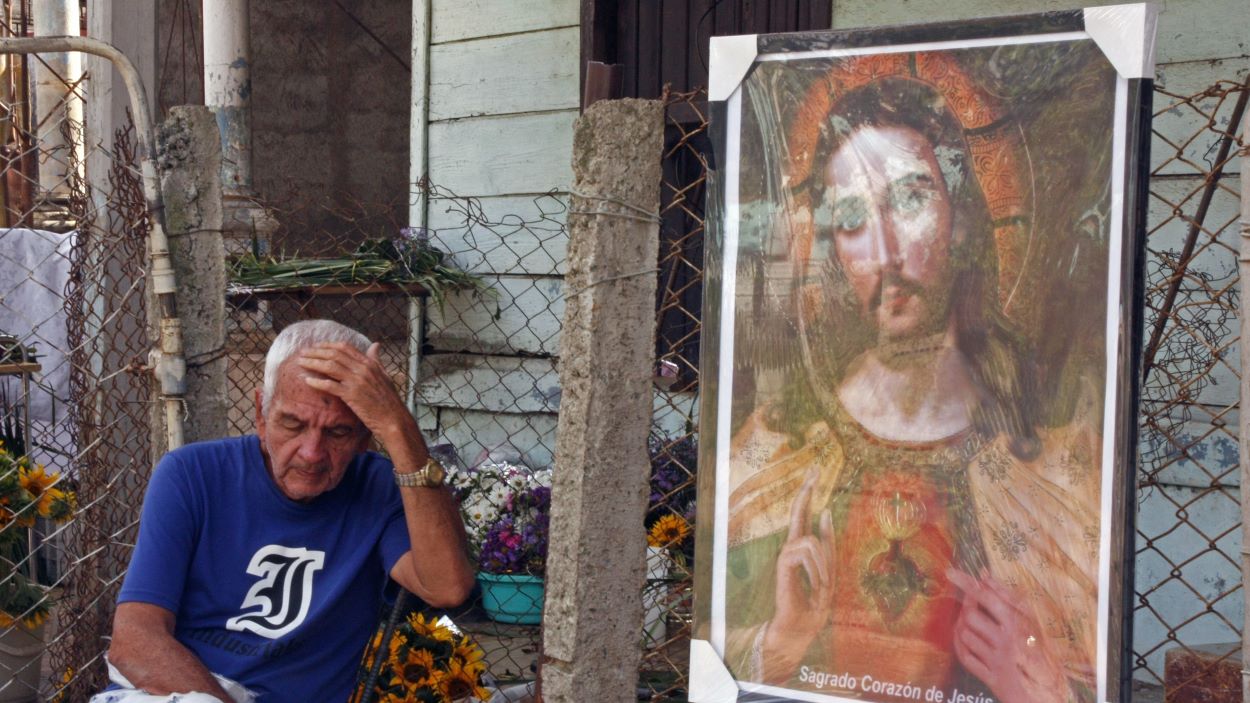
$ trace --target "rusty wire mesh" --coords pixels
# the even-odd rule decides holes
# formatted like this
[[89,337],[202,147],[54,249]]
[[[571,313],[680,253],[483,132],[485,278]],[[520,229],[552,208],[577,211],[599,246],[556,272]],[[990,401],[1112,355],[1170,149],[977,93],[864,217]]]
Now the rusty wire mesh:
[[[1237,101],[1245,102],[1246,85],[1221,80],[1199,91],[1179,93],[1156,87],[1149,210],[1145,372],[1140,418],[1141,454],[1134,638],[1136,698],[1142,700],[1212,694],[1239,697],[1241,616],[1239,459],[1237,425],[1239,383],[1237,229],[1239,199],[1234,160],[1245,151],[1237,136]],[[707,129],[698,94],[670,95],[664,174],[658,359],[671,362],[672,394],[657,399],[658,438],[653,444],[653,467],[679,467],[683,480],[661,482],[683,512],[695,472],[697,367],[705,173],[700,135]],[[647,603],[665,609],[666,630],[649,637],[642,678],[654,701],[683,697],[688,654],[689,570],[649,580]],[[689,393],[688,403],[676,396]]]
[[[127,562],[151,459],[150,390],[146,361],[150,346],[145,291],[148,216],[138,176],[132,128],[127,127],[112,135],[97,135],[81,121],[85,89],[67,55],[0,55],[0,334],[8,336],[7,350],[20,352],[0,364],[0,406],[7,430],[6,452],[28,455],[46,474],[26,472],[24,487],[42,501],[14,515],[0,513],[0,543],[7,547],[0,559],[0,699],[81,701],[105,685],[104,655],[115,597]],[[29,519],[59,492],[76,493],[77,510],[65,520]],[[14,484],[21,472],[10,465],[0,475],[9,507],[15,505]],[[36,358],[31,366],[17,363],[32,348]],[[25,26],[21,13],[9,17],[15,27]]]
[[1242,610],[1238,427],[1239,385],[1238,164],[1243,148],[1237,133],[1248,94],[1245,82],[1219,81],[1199,91],[1168,89],[1165,74],[1155,91],[1147,246],[1147,284],[1142,398],[1134,648],[1137,695],[1179,700],[1240,699]]
[[657,293],[657,385],[650,449],[652,474],[648,519],[648,581],[643,595],[646,613],[641,688],[649,700],[684,699],[691,624],[691,587],[697,432],[699,334],[701,329],[705,190],[707,182],[707,127],[705,91],[666,95],[665,148],[662,161],[660,257]]
[[[109,148],[84,144],[81,126],[68,117],[34,120],[21,87],[32,60],[11,59],[4,73],[10,90],[0,101],[4,230],[0,230],[0,330],[36,347],[41,367],[30,397],[47,396],[48,414],[32,407],[29,446],[35,459],[64,474],[61,487],[75,489],[81,510],[66,526],[40,524],[42,539],[20,567],[42,572],[56,604],[35,660],[0,671],[0,692],[16,686],[79,701],[103,683],[102,652],[150,461],[143,260],[146,224],[129,135],[123,132]],[[1135,643],[1138,696],[1204,690],[1220,665],[1239,667],[1239,649],[1209,646],[1239,640],[1242,613],[1237,430],[1237,186],[1228,164],[1241,153],[1232,113],[1246,86],[1224,81],[1196,93],[1157,89],[1148,235],[1147,368],[1143,389]],[[297,318],[330,317],[356,326],[383,344],[383,359],[447,462],[465,470],[486,466],[539,470],[551,468],[559,396],[555,371],[565,242],[564,200],[543,195],[523,215],[488,215],[478,201],[427,188],[434,228],[406,236],[427,237],[457,265],[484,277],[494,296],[452,295],[441,304],[402,288],[341,286],[262,295],[237,289],[229,292],[231,425],[239,433],[252,431],[252,391],[259,383],[264,350],[276,332]],[[651,445],[653,480],[648,529],[669,515],[688,523],[693,517],[706,125],[702,94],[670,95],[663,183],[655,425]],[[678,529],[657,540],[650,555],[642,689],[651,700],[683,699],[689,635],[691,540]],[[274,254],[324,256],[349,252],[366,239],[399,237],[409,203],[368,204],[342,200],[273,206],[281,228],[265,243]],[[477,599],[450,615],[484,647],[491,674],[502,685],[524,686],[535,677],[541,625],[493,621]],[[6,376],[4,407],[11,414],[26,406],[17,374]],[[51,301],[46,316],[15,300],[31,287]],[[23,259],[13,254],[23,236],[46,250]],[[1179,666],[1185,651],[1201,654],[1197,668]],[[59,169],[60,176],[49,184],[40,174]],[[0,638],[21,629],[6,622]]]

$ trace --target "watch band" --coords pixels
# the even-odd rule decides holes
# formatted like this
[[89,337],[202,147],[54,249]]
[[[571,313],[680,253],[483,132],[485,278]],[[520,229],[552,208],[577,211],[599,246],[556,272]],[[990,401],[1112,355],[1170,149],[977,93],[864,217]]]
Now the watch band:
[[429,457],[426,463],[422,468],[412,472],[401,472],[396,469],[394,473],[396,484],[401,487],[437,487],[443,485],[445,475],[445,471],[441,464],[433,457]]

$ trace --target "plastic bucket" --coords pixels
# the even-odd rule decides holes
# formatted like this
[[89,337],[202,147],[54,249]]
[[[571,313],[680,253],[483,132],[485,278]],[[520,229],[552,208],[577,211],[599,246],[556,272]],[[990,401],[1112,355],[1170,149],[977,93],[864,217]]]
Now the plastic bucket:
[[0,681],[9,680],[0,684],[0,703],[32,703],[36,701],[40,670],[40,661],[44,648],[42,626],[32,632],[19,626],[15,626],[0,634]]
[[477,578],[481,586],[483,608],[492,619],[498,622],[514,624],[537,624],[541,622],[544,594],[544,585],[542,577],[525,574],[500,574],[480,573]]

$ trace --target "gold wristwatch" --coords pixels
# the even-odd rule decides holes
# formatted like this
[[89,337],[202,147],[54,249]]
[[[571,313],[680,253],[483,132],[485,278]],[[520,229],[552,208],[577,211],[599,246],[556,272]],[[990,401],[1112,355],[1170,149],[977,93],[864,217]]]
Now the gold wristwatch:
[[417,471],[407,472],[394,471],[396,484],[400,487],[438,487],[443,485],[446,474],[444,467],[433,457],[429,457],[425,465]]

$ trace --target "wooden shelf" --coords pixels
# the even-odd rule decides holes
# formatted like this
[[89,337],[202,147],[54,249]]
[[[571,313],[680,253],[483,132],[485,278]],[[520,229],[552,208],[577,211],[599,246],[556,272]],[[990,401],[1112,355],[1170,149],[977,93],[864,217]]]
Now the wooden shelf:
[[227,299],[233,303],[249,300],[271,300],[285,298],[306,298],[314,296],[362,296],[403,294],[412,297],[426,297],[430,294],[422,285],[414,283],[404,284],[375,282],[367,284],[339,284],[296,286],[280,288],[255,288],[239,286],[227,288]]
[[31,374],[40,372],[42,368],[40,364],[36,362],[25,362],[15,363],[5,362],[0,364],[0,375],[14,375]]

